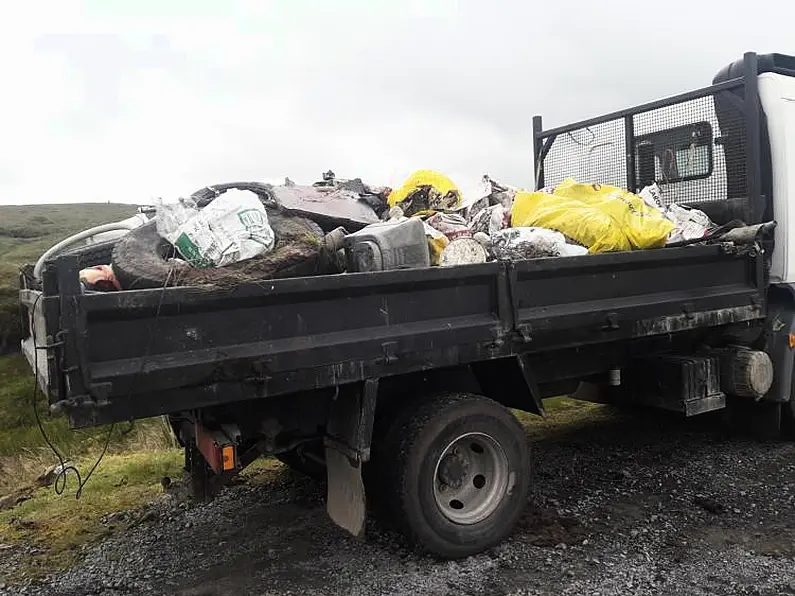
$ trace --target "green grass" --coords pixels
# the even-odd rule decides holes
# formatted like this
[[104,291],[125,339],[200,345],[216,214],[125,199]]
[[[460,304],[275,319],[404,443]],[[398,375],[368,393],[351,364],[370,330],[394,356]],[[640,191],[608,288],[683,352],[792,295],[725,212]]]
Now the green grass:
[[[35,479],[58,461],[41,436],[32,408],[33,379],[26,361],[19,355],[0,357],[0,497],[7,495],[22,499],[20,503],[0,513],[0,545],[18,545],[35,546],[37,554],[25,557],[11,576],[2,580],[11,584],[70,567],[80,555],[80,546],[100,539],[135,523],[145,506],[163,494],[161,480],[164,476],[178,481],[182,478],[183,453],[177,448],[170,429],[161,418],[137,421],[132,428],[125,424],[116,426],[107,452],[86,485],[79,500],[75,499],[76,477],[69,473],[65,494],[57,495],[52,486],[39,488]],[[71,430],[65,418],[50,418],[43,397],[39,396],[41,419],[46,433],[65,458],[74,463],[84,477],[97,460],[108,436],[109,427]],[[248,482],[268,482],[286,470],[274,459],[262,459],[243,472]],[[107,523],[102,518],[116,512],[133,512],[123,522]],[[177,481],[173,490],[184,490]]]
[[[163,492],[160,481],[164,476],[181,479],[183,459],[169,428],[161,418],[137,421],[134,426],[116,425],[107,452],[86,485],[79,500],[75,499],[76,476],[69,474],[67,490],[61,495],[55,494],[52,486],[37,488],[36,478],[59,461],[46,444],[36,421],[32,405],[34,381],[26,360],[20,355],[0,356],[0,495],[23,499],[21,503],[0,512],[0,544],[36,546],[38,554],[25,558],[6,583],[36,577],[69,566],[79,554],[77,547],[122,527],[112,527],[102,522],[103,516],[120,511],[139,510]],[[98,459],[108,437],[109,427],[72,430],[65,419],[50,417],[43,397],[38,395],[38,404],[42,425],[49,438],[66,460],[74,463],[84,477]]]
[[[69,476],[69,486],[65,494],[59,496],[50,488],[35,489],[27,493],[29,498],[10,510],[0,512],[0,544],[36,546],[36,554],[24,558],[11,577],[4,579],[10,583],[41,576],[67,568],[79,559],[81,546],[123,530],[142,521],[144,517],[144,507],[164,494],[165,490],[180,490],[179,485],[164,490],[160,479],[167,477],[173,479],[182,477],[183,454],[178,449],[165,449],[154,452],[108,455],[95,472],[79,500],[74,498],[75,477]],[[256,461],[241,474],[246,482],[257,484],[270,482],[289,472],[284,465],[272,458],[264,458]],[[82,470],[88,470],[94,462],[91,458],[81,458],[77,463]],[[129,513],[122,521],[108,521],[107,515],[120,512]]]
[[[58,462],[57,458],[45,441],[36,421],[32,405],[33,379],[22,356],[15,355],[0,357],[0,496],[28,485],[49,466]],[[104,448],[111,427],[104,426],[85,429],[71,429],[64,417],[51,417],[43,397],[38,397],[38,409],[43,430],[65,460],[74,460],[95,456]],[[161,418],[136,421],[132,427],[126,424],[114,426],[107,453],[118,454],[133,452],[152,452],[173,447],[175,443],[170,429]]]
[[[0,206],[0,497],[9,495],[22,502],[0,513],[0,544],[36,545],[41,554],[25,558],[16,573],[16,578],[35,576],[68,565],[77,555],[76,547],[113,530],[101,518],[109,513],[139,509],[163,492],[160,481],[163,476],[181,477],[182,456],[167,425],[160,418],[139,421],[133,426],[119,425],[114,428],[106,455],[83,490],[81,500],[75,500],[76,479],[70,475],[68,487],[64,495],[56,495],[51,487],[37,488],[36,479],[58,460],[44,440],[33,410],[34,380],[26,360],[19,353],[1,354],[17,351],[22,332],[18,299],[18,274],[20,266],[34,263],[45,250],[74,233],[101,224],[121,220],[135,213],[135,206],[102,204]],[[44,396],[38,395],[37,404],[43,429],[65,460],[72,461],[85,476],[101,452],[110,429],[106,427],[72,430],[65,419],[51,417]]]
[[71,204],[67,205],[44,205],[0,206],[0,353],[16,350],[21,336],[18,296],[18,273],[21,266],[34,263],[43,252],[60,241],[80,231],[101,224],[117,221],[133,215],[136,210],[136,206],[112,204]]
[[607,405],[586,402],[566,397],[557,397],[544,400],[544,405],[546,412],[545,417],[516,410],[512,411],[524,427],[528,438],[532,441],[548,438],[552,438],[561,434],[569,434],[584,426],[589,426],[615,419],[617,412],[615,408]]
[[[25,358],[18,354],[0,357],[0,495],[29,482],[56,460],[46,443],[36,421],[33,406],[34,379]],[[64,417],[51,417],[45,399],[39,391],[37,402],[39,417],[46,434],[66,459],[74,459],[100,450],[107,438],[108,427],[72,430]],[[160,418],[137,422],[131,430],[128,425],[116,426],[109,451],[115,453],[131,450],[154,450],[173,445],[173,437]]]
[[46,205],[0,206],[0,261],[4,264],[6,269],[35,261],[46,249],[63,239],[82,230],[101,224],[117,221],[133,215],[136,211],[136,207],[131,205],[107,204],[72,204],[70,205]]
[[[107,456],[97,469],[79,500],[74,498],[75,478],[70,476],[71,490],[59,497],[50,487],[33,491],[29,499],[9,510],[0,512],[0,543],[11,545],[20,544],[37,547],[37,554],[25,557],[8,582],[40,576],[69,566],[78,558],[80,546],[135,523],[135,516],[115,524],[103,523],[103,517],[113,513],[137,510],[164,493],[160,480],[164,477],[177,477],[181,476],[182,454],[177,449],[152,453],[134,453]],[[93,462],[88,458],[77,461],[82,468],[88,469]]]

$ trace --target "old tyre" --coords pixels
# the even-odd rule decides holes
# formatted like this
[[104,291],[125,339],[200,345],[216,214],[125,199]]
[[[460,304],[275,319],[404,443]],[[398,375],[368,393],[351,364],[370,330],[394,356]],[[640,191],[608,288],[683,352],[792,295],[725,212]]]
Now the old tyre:
[[172,245],[158,234],[155,220],[153,220],[131,231],[118,242],[112,254],[112,267],[121,287],[127,290],[163,287],[172,273],[172,264],[167,260],[175,255],[175,250]]
[[68,250],[63,253],[65,255],[73,255],[77,257],[77,267],[81,269],[98,265],[106,265],[111,263],[113,251],[119,240],[119,239],[108,240]]
[[317,224],[305,218],[269,213],[269,221],[276,237],[276,245],[272,251],[264,255],[215,269],[197,269],[178,261],[168,261],[176,254],[173,246],[157,234],[156,221],[151,221],[131,231],[120,240],[113,251],[112,267],[122,288],[127,290],[134,289],[159,288],[169,285],[217,284],[234,283],[254,279],[271,279],[302,276],[328,272],[329,264],[323,249],[323,232]]
[[393,425],[379,450],[379,461],[375,462],[381,474],[380,492],[395,524],[411,541],[433,554],[446,558],[460,558],[486,550],[503,540],[510,532],[524,510],[529,486],[529,449],[524,431],[512,414],[496,402],[476,395],[458,394],[431,398],[415,408],[409,408]]
[[275,202],[272,195],[272,185],[259,182],[228,182],[205,187],[193,193],[191,197],[195,202],[199,208],[203,208],[219,196],[229,190],[239,190],[254,192],[264,204],[268,205],[275,206]]

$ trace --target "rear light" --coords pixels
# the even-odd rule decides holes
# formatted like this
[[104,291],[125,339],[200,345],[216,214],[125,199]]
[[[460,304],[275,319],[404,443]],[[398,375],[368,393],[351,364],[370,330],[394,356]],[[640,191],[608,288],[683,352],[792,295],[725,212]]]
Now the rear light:
[[238,468],[237,451],[234,441],[221,431],[212,431],[207,429],[197,422],[195,428],[196,443],[198,448],[213,471],[217,474],[236,470]]
[[223,471],[229,471],[235,469],[236,465],[235,456],[235,449],[233,445],[227,445],[222,447],[222,465]]

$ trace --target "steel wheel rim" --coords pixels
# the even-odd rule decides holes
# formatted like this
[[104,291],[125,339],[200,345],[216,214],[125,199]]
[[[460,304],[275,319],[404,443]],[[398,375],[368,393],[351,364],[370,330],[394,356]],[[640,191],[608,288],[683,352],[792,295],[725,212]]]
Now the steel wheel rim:
[[474,432],[461,435],[448,443],[437,460],[434,468],[433,485],[434,499],[439,510],[449,521],[461,525],[470,525],[478,523],[490,516],[499,506],[507,492],[509,483],[509,467],[507,455],[501,445],[492,437],[484,433]]

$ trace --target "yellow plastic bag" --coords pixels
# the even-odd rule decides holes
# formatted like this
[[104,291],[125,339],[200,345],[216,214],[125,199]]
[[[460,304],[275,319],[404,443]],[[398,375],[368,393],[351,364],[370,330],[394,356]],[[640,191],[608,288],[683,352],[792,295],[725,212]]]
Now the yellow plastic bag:
[[440,264],[441,254],[448,245],[450,241],[442,232],[429,225],[426,220],[424,223],[425,230],[430,256],[431,265],[435,266]]
[[427,214],[437,211],[444,211],[453,209],[459,206],[461,202],[461,193],[457,186],[447,177],[440,173],[428,170],[417,170],[398,188],[393,190],[388,197],[389,207],[400,206],[406,216]]
[[572,179],[567,179],[554,191],[556,195],[578,199],[610,216],[626,236],[633,249],[659,248],[664,246],[670,233],[674,230],[675,226],[660,210],[648,205],[642,198],[633,193],[616,187],[594,184],[578,184]]
[[523,191],[516,194],[511,217],[511,227],[540,227],[558,231],[580,244],[588,248],[590,253],[631,250],[631,246],[625,234],[617,227],[609,216],[581,201],[542,192],[529,192]]
[[580,184],[572,179],[567,179],[550,194],[542,192],[517,192],[512,210],[512,227],[542,227],[559,231],[587,248],[592,253],[663,247],[674,226],[660,211],[648,206],[640,197],[616,187],[586,184]]

